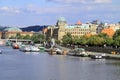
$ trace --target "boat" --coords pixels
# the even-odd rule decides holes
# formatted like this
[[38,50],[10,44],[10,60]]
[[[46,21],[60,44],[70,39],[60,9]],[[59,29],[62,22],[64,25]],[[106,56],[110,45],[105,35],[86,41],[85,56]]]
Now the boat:
[[57,48],[52,48],[49,53],[49,54],[54,55],[62,55],[63,51],[61,49]]
[[6,41],[6,46],[12,46],[12,42],[8,41]]
[[34,46],[30,46],[30,51],[33,52],[39,52],[40,50],[38,47]]
[[49,55],[50,54],[51,55],[55,55],[56,53],[57,52],[53,49],[50,49]]
[[103,56],[99,54],[97,55],[91,55],[90,57],[93,59],[103,59]]
[[13,43],[12,46],[13,49],[19,49],[19,45],[17,43]]
[[31,50],[29,45],[23,45],[20,47],[20,51],[26,52],[30,52]]
[[68,55],[77,56],[86,57],[90,56],[89,55],[85,50],[84,48],[75,48],[73,51],[72,49]]
[[40,51],[40,52],[44,52],[45,51],[45,47],[40,47],[42,46],[38,47]]
[[58,48],[54,48],[54,49],[56,53],[56,54],[61,55],[62,55],[63,51],[62,50]]

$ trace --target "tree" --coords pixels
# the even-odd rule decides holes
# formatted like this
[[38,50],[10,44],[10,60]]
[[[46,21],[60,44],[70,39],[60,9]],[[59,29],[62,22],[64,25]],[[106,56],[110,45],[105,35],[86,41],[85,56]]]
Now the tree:
[[90,45],[94,46],[103,45],[104,41],[105,40],[101,37],[95,36],[93,36],[89,38],[88,43]]
[[78,45],[79,43],[80,45],[80,37],[76,36],[73,38],[73,43]]
[[58,44],[60,44],[60,40],[55,39],[57,40],[54,41]]
[[113,42],[113,38],[109,38],[109,37],[105,39],[105,44],[109,46],[111,46],[112,45],[114,41]]
[[114,44],[112,45],[116,46],[120,46],[120,36],[118,36],[114,38]]
[[79,44],[83,45],[87,45],[88,41],[88,36],[87,38],[84,34],[84,36],[81,36],[79,40]]
[[113,36],[113,40],[114,39],[119,36],[120,36],[120,29],[118,30],[117,30]]
[[22,37],[24,38],[22,39],[31,39],[30,35],[26,35]]
[[43,43],[41,42],[45,41],[45,36],[41,34],[34,34],[31,38],[31,40],[35,42],[36,43]]
[[21,34],[19,33],[17,33],[16,36],[17,39],[20,39]]
[[104,33],[101,33],[97,35],[99,37],[106,38],[110,37],[108,35]]
[[64,45],[69,44],[71,45],[73,41],[72,39],[72,35],[69,33],[67,33],[67,34],[63,36],[62,41],[62,42]]

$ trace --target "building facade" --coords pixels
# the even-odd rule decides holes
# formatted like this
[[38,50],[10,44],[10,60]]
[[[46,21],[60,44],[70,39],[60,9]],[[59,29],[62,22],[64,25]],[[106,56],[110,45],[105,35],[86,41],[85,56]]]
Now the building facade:
[[83,35],[90,34],[94,34],[92,35],[96,34],[96,25],[92,24],[83,24],[79,21],[74,25],[68,25],[65,19],[63,18],[64,19],[59,19],[57,23],[59,24],[57,25],[59,29],[58,32],[58,40],[61,40],[65,34],[66,35],[68,33],[70,33],[74,38],[75,36],[79,37]]
[[97,26],[93,24],[83,24],[79,21],[74,25],[68,25],[66,19],[64,17],[60,17],[57,21],[56,25],[54,26],[52,26],[48,27],[48,31],[46,32],[46,36],[49,37],[51,37],[57,39],[61,41],[61,40],[65,34],[66,35],[68,33],[70,33],[73,37],[78,36],[79,37],[83,35],[90,34],[94,34],[92,35],[96,34],[96,30]]
[[0,38],[3,39],[9,39],[10,37],[14,37],[18,34],[23,35],[21,36],[26,36],[27,35],[31,36],[35,33],[33,32],[22,32],[22,30],[16,27],[11,27],[7,28],[1,32],[0,33]]

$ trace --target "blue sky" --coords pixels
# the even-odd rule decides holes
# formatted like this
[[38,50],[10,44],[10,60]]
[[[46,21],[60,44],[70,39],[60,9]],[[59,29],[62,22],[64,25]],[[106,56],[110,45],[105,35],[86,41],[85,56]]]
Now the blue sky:
[[109,23],[118,23],[116,22],[120,21],[120,0],[0,0],[0,25],[3,26],[13,26],[24,27],[34,25],[55,25],[59,17],[65,17],[69,25],[70,24],[74,24],[79,20],[84,23],[90,22],[93,20],[98,20]]

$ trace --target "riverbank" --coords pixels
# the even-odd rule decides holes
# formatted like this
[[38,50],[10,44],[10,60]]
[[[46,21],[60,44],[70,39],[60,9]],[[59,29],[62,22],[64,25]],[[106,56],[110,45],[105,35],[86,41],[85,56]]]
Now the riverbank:
[[[90,47],[82,46],[80,47],[85,49],[85,51],[86,51],[91,55],[104,54],[105,52],[106,56],[105,58],[108,59],[113,59],[120,60],[120,48],[104,47],[100,47],[96,46],[92,47],[94,46]],[[67,49],[68,51],[71,50],[70,48],[62,47],[60,48]]]
[[87,46],[80,46],[80,47],[85,49],[87,51],[94,52],[98,52],[111,54],[111,52],[116,52],[120,53],[120,48],[115,48],[109,47],[105,47],[93,46],[85,47]]

